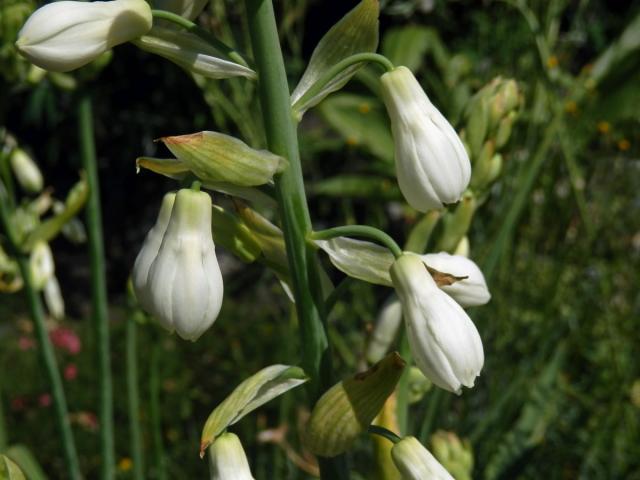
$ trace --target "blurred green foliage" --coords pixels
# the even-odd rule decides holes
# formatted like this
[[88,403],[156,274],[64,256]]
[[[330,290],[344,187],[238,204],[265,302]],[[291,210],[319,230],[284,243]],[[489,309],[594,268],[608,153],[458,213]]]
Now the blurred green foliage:
[[[485,344],[486,365],[476,387],[457,397],[433,388],[408,410],[406,431],[428,444],[435,431],[448,430],[471,442],[475,478],[500,479],[525,478],[640,478],[640,364],[637,360],[640,264],[640,110],[640,4],[633,2],[506,0],[501,2],[390,0],[383,3],[381,53],[414,69],[432,100],[458,128],[469,127],[469,100],[496,77],[514,78],[524,98],[507,144],[502,147],[502,174],[481,193],[470,228],[471,255],[484,269],[493,297],[491,304],[472,312]],[[134,158],[156,152],[151,139],[209,128],[237,134],[255,148],[264,145],[253,85],[245,80],[214,81],[190,78],[171,64],[152,59],[128,47],[118,47],[111,63],[87,85],[96,92],[98,149],[101,153],[111,277],[118,459],[129,458],[124,352],[126,322],[134,313],[124,304],[125,277],[162,194],[174,184],[134,173]],[[299,349],[286,301],[275,279],[258,264],[243,265],[223,254],[226,293],[223,311],[212,330],[194,345],[178,341],[148,322],[139,326],[141,411],[148,478],[157,478],[158,452],[163,450],[168,478],[206,478],[207,466],[197,458],[200,430],[210,410],[245,377],[270,363],[292,363]],[[369,66],[358,73],[345,90],[332,95],[306,115],[300,128],[304,167],[317,227],[357,222],[377,225],[404,242],[421,218],[404,205],[394,179],[393,145],[384,108],[376,96],[378,71]],[[57,187],[66,190],[75,178],[74,127],[68,108],[76,77],[38,75],[11,49],[16,30],[34,5],[4,0],[0,9],[0,123],[34,149],[45,172],[57,172]],[[0,386],[5,427],[0,429],[0,451],[8,444],[26,444],[51,478],[60,478],[63,468],[48,407],[41,400],[46,384],[32,348],[22,348],[32,336],[20,297],[4,295],[0,296]],[[79,332],[83,347],[77,358],[60,351],[61,365],[76,364],[79,376],[66,384],[83,466],[89,479],[99,470],[98,439],[93,421],[97,401],[91,340],[82,293],[70,294],[82,284],[84,253],[60,241],[52,245],[70,272],[60,281],[77,305],[66,323]],[[305,413],[296,408],[296,391],[237,425],[256,478],[307,478],[314,462],[300,447],[300,426]],[[367,333],[388,290],[350,281],[331,315],[330,333],[341,378],[362,365]],[[276,3],[291,79],[298,79],[315,41],[352,5],[327,8],[324,1],[288,0]],[[226,41],[248,50],[242,2],[215,0],[199,20]],[[354,478],[372,478],[371,445],[363,438],[353,456]],[[418,246],[452,248],[458,242],[441,243],[452,208]],[[154,438],[152,424],[153,370],[158,374],[161,429]],[[120,478],[130,478],[130,464],[120,461]]]

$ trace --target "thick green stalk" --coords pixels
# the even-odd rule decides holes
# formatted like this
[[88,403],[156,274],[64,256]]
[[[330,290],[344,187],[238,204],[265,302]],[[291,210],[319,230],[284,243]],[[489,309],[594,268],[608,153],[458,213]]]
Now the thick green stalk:
[[[300,328],[302,348],[302,366],[311,378],[309,388],[311,404],[315,402],[323,392],[332,385],[331,359],[325,319],[323,294],[319,274],[319,267],[314,249],[306,240],[312,227],[304,188],[296,128],[291,109],[289,88],[271,0],[246,0],[249,29],[258,77],[260,97],[268,146],[272,152],[286,157],[290,165],[275,181],[282,223]],[[321,459],[320,464],[322,478],[340,479],[348,477],[343,457],[332,459]]]
[[133,314],[127,319],[126,342],[126,367],[129,421],[130,430],[131,452],[133,464],[133,478],[136,480],[144,480],[144,463],[142,443],[142,434],[140,426],[140,406],[138,381],[137,336],[137,321]]
[[106,480],[114,478],[115,457],[113,415],[113,399],[110,357],[110,345],[105,266],[99,184],[94,139],[92,108],[90,95],[85,94],[78,101],[78,112],[79,132],[82,161],[86,173],[89,186],[89,195],[86,208],[86,215],[91,272],[92,302],[93,318],[97,342],[98,374],[100,381],[100,401],[101,477]]
[[58,426],[60,430],[65,456],[71,479],[78,480],[82,478],[74,439],[69,419],[67,403],[62,380],[57,364],[53,347],[45,323],[44,313],[40,297],[33,285],[29,263],[29,257],[25,255],[19,255],[18,260],[31,315],[33,320],[40,348],[42,360],[50,382]]

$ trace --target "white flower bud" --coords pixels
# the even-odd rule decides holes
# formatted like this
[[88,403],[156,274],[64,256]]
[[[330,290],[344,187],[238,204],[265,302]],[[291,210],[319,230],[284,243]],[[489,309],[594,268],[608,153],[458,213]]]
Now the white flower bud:
[[410,70],[405,67],[399,67],[381,76],[383,98],[390,117],[395,146],[396,171],[400,188],[407,202],[418,211],[442,208],[443,204],[455,203],[460,200],[462,194],[469,184],[471,172],[469,157],[457,133],[446,119],[431,102]]
[[210,459],[211,480],[254,480],[246,456],[239,438],[233,433],[227,432],[218,437],[209,449]]
[[34,12],[20,31],[16,45],[19,52],[37,66],[52,71],[64,72],[76,69],[92,61],[114,46],[132,40],[146,33],[152,27],[152,14],[148,3],[143,0],[114,0],[105,2],[59,1],[45,5]]
[[396,336],[402,320],[402,307],[400,302],[396,295],[392,294],[386,300],[378,314],[375,325],[367,346],[366,355],[367,360],[371,363],[376,363],[384,357]]
[[428,254],[420,256],[426,265],[440,272],[450,274],[457,277],[468,277],[449,285],[441,285],[440,288],[454,299],[464,308],[483,305],[487,303],[491,298],[484,276],[478,266],[471,260],[463,256],[451,254],[444,252],[433,254]]
[[61,292],[59,282],[55,276],[51,276],[46,283],[43,290],[45,302],[52,317],[59,320],[63,319],[65,315],[65,304]]
[[402,305],[409,344],[417,365],[427,378],[442,388],[455,393],[460,393],[462,385],[472,387],[483,366],[484,358],[482,342],[476,327],[460,305],[438,288],[419,255],[405,253],[397,259],[390,269],[392,281]]
[[42,190],[44,181],[40,170],[32,158],[25,152],[21,149],[15,148],[11,154],[10,160],[11,166],[20,186],[26,191],[30,193],[36,193]]
[[34,247],[31,253],[29,261],[32,280],[36,289],[41,290],[54,274],[55,268],[53,257],[51,250],[48,244],[43,241],[39,241]]
[[[217,317],[221,307],[223,294],[222,276],[217,261],[211,230],[211,200],[208,194],[187,189],[182,189],[176,195],[170,217],[157,254],[148,268],[148,275],[144,282],[144,271],[157,243],[157,234],[146,240],[134,267],[134,286],[136,294],[145,308],[154,315],[161,325],[171,331],[175,331],[184,339],[195,341],[211,326]],[[157,233],[161,232],[164,219],[159,218]],[[161,215],[167,214],[161,210]]]
[[454,480],[450,474],[424,446],[415,438],[415,437],[409,436],[404,438],[392,447],[391,454],[394,463],[400,472],[403,480]]

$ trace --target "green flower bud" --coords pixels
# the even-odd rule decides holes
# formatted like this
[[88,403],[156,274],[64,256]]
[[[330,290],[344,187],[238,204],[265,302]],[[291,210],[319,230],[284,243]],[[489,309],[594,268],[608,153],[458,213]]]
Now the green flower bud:
[[517,117],[517,112],[511,110],[505,117],[500,120],[495,138],[496,149],[501,149],[508,141],[511,134],[512,128],[515,121]]
[[347,451],[361,433],[365,431],[382,408],[386,400],[394,390],[405,366],[404,360],[395,352],[390,354],[365,372],[359,373],[334,385],[317,402],[313,410],[307,427],[306,444],[313,453],[325,457],[333,457]]

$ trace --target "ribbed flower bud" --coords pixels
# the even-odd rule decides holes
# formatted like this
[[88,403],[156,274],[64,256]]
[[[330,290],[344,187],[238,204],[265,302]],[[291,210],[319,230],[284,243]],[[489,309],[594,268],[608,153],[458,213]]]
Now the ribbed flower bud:
[[246,456],[239,438],[233,433],[228,432],[219,436],[209,449],[209,455],[211,471],[210,480],[254,480]]
[[19,33],[16,46],[20,53],[36,65],[50,71],[64,72],[76,69],[92,61],[114,46],[132,40],[146,33],[152,26],[152,14],[148,3],[143,0],[114,0],[105,2],[59,1],[48,4],[38,9],[27,21]]
[[440,285],[440,288],[449,295],[464,308],[483,305],[487,303],[491,298],[484,276],[478,266],[472,260],[460,255],[452,255],[446,252],[422,255],[421,257],[425,264],[434,269],[440,272],[449,274],[462,279],[449,285]]
[[460,199],[470,180],[471,168],[468,155],[457,133],[446,119],[431,102],[410,70],[405,67],[399,67],[381,76],[383,98],[390,117],[395,146],[396,171],[400,188],[407,202],[415,209],[421,211],[442,208],[443,204],[455,203]]
[[[165,231],[162,233],[171,201],[170,196],[165,196],[158,221],[147,238],[135,264],[133,275],[135,292],[144,308],[154,315],[161,325],[171,331],[176,331],[181,338],[195,341],[211,326],[217,317],[221,307],[223,292],[222,276],[217,261],[211,230],[211,200],[208,194],[183,188],[176,194]],[[162,234],[160,247],[157,242]],[[145,271],[148,267],[148,272],[145,279]]]
[[442,388],[455,393],[460,393],[462,385],[472,387],[483,366],[484,358],[482,342],[476,327],[460,305],[448,295],[439,289],[419,255],[405,253],[397,259],[390,269],[392,281],[402,305],[409,343],[417,365],[427,378]]
[[15,148],[11,154],[10,161],[12,169],[21,187],[26,191],[30,193],[36,193],[42,190],[44,181],[41,173],[37,165],[31,157],[21,149]]
[[404,360],[395,352],[389,354],[383,359],[368,370],[338,383],[328,390],[318,401],[314,407],[307,428],[306,445],[314,454],[325,457],[333,457],[345,452],[371,423],[381,410],[385,402],[394,390],[405,366]]
[[447,471],[436,459],[415,437],[410,436],[404,438],[393,446],[391,453],[394,462],[401,474],[403,480],[455,480]]

